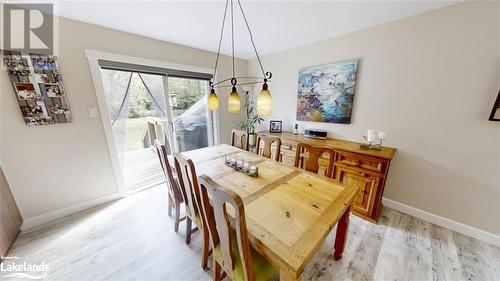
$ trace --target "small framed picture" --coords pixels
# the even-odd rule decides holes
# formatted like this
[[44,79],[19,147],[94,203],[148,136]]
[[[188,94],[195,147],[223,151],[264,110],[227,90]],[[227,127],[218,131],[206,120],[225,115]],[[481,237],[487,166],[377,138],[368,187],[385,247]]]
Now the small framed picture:
[[281,133],[282,131],[282,121],[272,120],[270,122],[270,127],[269,131],[272,133]]
[[18,99],[22,101],[31,100],[36,100],[39,96],[36,91],[34,84],[30,83],[26,83],[14,82],[15,89],[17,93]]
[[41,83],[39,84],[42,94],[46,94],[48,97],[55,98],[59,98],[63,96],[63,93],[61,89],[59,84],[43,84]]
[[492,111],[491,112],[489,118],[490,121],[500,121],[500,90],[495,101],[493,105]]

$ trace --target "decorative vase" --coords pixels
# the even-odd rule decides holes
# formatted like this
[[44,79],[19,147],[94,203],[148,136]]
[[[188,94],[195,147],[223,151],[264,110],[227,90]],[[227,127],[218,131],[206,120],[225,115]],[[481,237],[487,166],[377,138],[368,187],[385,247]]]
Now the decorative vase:
[[256,145],[256,134],[254,133],[249,133],[249,145],[252,146]]

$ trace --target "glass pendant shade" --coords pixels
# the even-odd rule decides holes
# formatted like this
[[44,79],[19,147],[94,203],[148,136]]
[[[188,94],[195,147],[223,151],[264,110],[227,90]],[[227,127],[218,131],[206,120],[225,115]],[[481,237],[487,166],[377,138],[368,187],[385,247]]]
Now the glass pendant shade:
[[258,97],[257,102],[257,111],[260,116],[270,116],[272,112],[272,97],[270,92],[269,91],[266,83],[264,83],[263,88]]
[[232,91],[229,96],[228,101],[228,111],[229,113],[238,114],[240,111],[241,106],[240,97],[236,90],[236,87],[232,87]]
[[208,106],[209,110],[213,111],[217,111],[219,106],[219,101],[214,89],[211,89],[211,91],[208,97]]

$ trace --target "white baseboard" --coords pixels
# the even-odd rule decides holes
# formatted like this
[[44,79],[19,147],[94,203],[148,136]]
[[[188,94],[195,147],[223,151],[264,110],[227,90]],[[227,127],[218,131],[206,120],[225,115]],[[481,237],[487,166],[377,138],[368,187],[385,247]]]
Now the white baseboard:
[[[457,232],[500,247],[500,236],[494,234],[471,226],[467,225],[439,216],[410,206],[384,197],[381,202],[386,206],[390,208],[432,223],[452,230]],[[115,193],[109,195],[94,199],[44,214],[24,220],[21,229],[23,231],[81,211],[124,197],[119,193]]]
[[386,206],[390,208],[415,217],[457,232],[474,238],[496,246],[500,246],[500,236],[494,234],[471,226],[467,225],[430,213],[410,206],[390,199],[384,197],[381,202]]
[[29,229],[52,221],[75,213],[94,207],[98,206],[103,204],[123,197],[120,193],[114,193],[109,195],[108,195],[87,201],[68,207],[53,211],[37,216],[30,218],[24,220],[20,231],[24,231]]

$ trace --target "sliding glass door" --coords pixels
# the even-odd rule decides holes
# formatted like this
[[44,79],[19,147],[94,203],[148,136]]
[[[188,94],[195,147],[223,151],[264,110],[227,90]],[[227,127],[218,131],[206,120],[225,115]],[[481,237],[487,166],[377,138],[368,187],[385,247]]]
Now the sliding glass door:
[[168,145],[167,149],[169,153],[186,151],[205,147],[213,144],[215,134],[213,118],[207,107],[207,98],[209,86],[209,79],[197,77],[196,73],[180,72],[186,76],[177,75],[169,75],[168,70],[162,69],[152,69],[135,65],[131,66],[119,64],[113,67],[101,65],[101,76],[116,149],[122,170],[125,183],[128,191],[135,191],[156,185],[165,180],[157,158],[156,152],[152,149],[156,140]]
[[151,132],[150,125],[167,121],[167,107],[163,84],[163,76],[159,75],[111,69],[101,69],[101,76],[116,150],[120,164],[127,192],[139,191],[166,182],[155,152],[150,149],[152,142],[150,136]]

